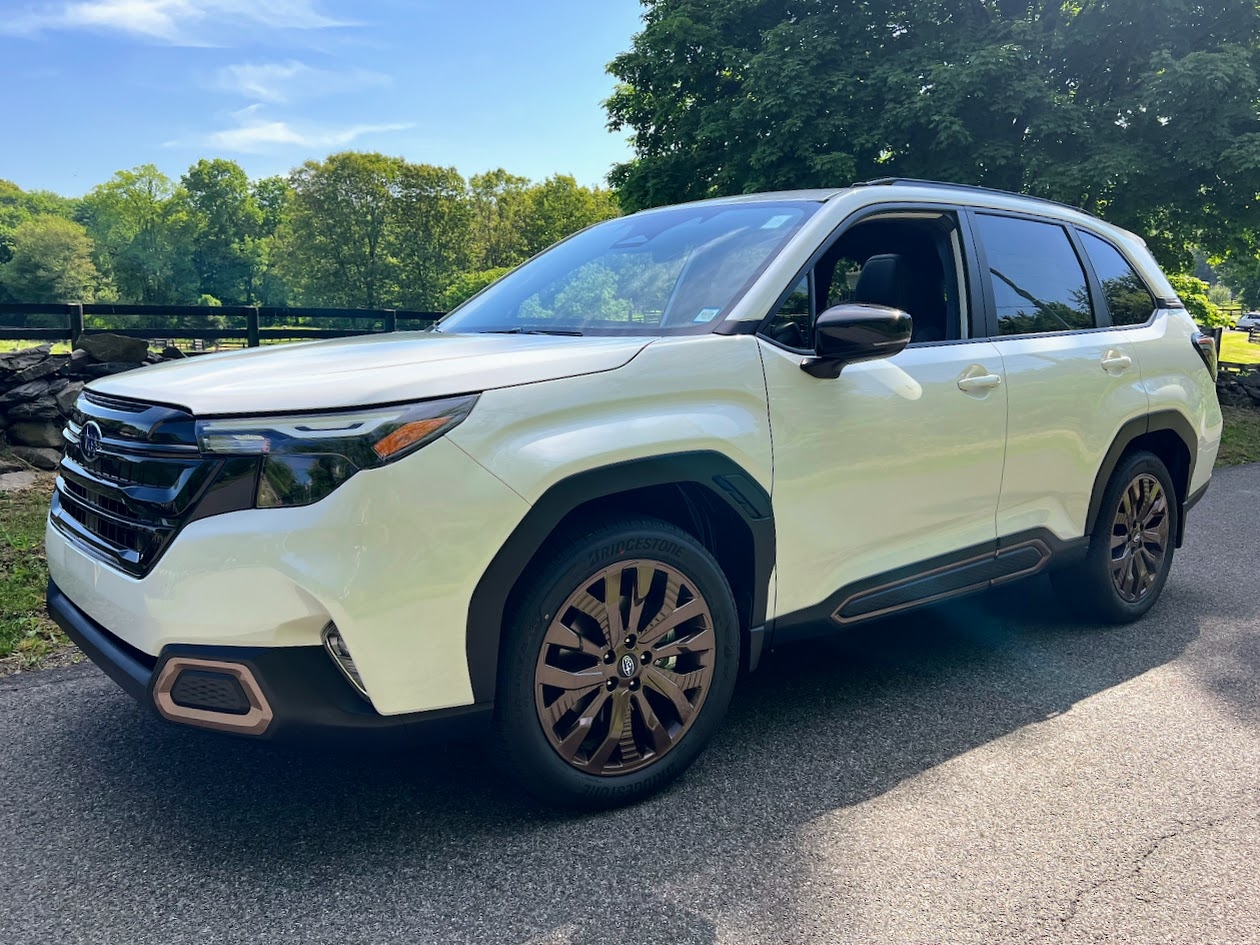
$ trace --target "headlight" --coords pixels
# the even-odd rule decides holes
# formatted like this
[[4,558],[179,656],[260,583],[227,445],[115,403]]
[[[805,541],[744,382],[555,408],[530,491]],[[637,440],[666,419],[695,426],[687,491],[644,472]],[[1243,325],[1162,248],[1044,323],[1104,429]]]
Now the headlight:
[[474,395],[397,406],[319,414],[198,420],[195,427],[200,451],[208,455],[261,457],[262,469],[255,501],[258,507],[307,505],[319,500],[360,470],[379,467],[408,455],[453,428],[467,416],[478,398]]

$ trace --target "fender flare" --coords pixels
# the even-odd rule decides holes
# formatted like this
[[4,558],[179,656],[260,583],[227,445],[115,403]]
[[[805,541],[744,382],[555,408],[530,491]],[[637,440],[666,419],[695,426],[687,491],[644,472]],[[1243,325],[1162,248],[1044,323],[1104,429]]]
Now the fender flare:
[[713,451],[695,451],[654,456],[595,468],[572,475],[551,486],[530,509],[496,553],[477,584],[470,601],[466,631],[466,659],[476,703],[493,702],[495,695],[502,628],[511,590],[549,536],[568,514],[592,500],[647,487],[685,483],[700,486],[738,513],[752,535],[755,580],[749,626],[756,628],[764,624],[767,615],[769,583],[775,560],[775,529],[770,496],[747,471],[727,456]]
[[1103,494],[1110,479],[1122,457],[1134,441],[1145,434],[1162,431],[1172,431],[1183,443],[1189,452],[1184,492],[1179,497],[1178,533],[1175,546],[1181,546],[1186,507],[1198,457],[1198,436],[1193,425],[1185,415],[1175,410],[1163,410],[1130,420],[1121,427],[1106,454],[1095,478],[1086,521],[1085,536],[1091,536],[1101,510]]

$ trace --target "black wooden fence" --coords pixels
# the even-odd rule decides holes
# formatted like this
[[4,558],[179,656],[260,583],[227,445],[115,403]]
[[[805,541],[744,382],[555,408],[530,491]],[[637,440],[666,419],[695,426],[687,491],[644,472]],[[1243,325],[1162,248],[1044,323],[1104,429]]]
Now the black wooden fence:
[[[104,331],[142,339],[242,340],[250,347],[257,347],[262,341],[329,338],[427,328],[444,313],[403,310],[391,310],[238,306],[184,306],[93,304],[0,303],[0,340],[63,341],[76,342],[84,332]],[[103,327],[97,321],[101,318],[135,317],[139,319],[180,319],[180,327]],[[64,320],[64,327],[19,327],[10,324],[16,316],[54,316]],[[321,327],[309,321],[347,320],[363,323],[364,327],[343,328]],[[231,327],[190,327],[199,318],[224,319]],[[285,327],[263,327],[278,324]]]

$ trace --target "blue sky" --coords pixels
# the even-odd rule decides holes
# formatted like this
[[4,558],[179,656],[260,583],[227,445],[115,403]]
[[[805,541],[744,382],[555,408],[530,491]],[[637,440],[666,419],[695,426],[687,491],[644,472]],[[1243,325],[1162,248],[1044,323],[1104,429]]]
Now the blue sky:
[[0,62],[8,90],[0,104],[0,175],[23,187],[79,195],[120,169],[153,162],[175,179],[200,156],[237,159],[252,177],[286,172],[303,161],[346,149],[381,151],[415,161],[456,167],[466,175],[498,167],[536,179],[558,172],[573,174],[581,184],[600,184],[612,164],[630,156],[624,133],[608,133],[601,103],[614,87],[605,64],[626,48],[640,25],[639,0],[51,0],[0,0]]

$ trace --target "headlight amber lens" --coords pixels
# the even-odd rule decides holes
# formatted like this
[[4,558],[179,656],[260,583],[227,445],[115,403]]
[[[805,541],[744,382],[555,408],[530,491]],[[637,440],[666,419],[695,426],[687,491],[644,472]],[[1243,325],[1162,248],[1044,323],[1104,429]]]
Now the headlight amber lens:
[[410,454],[457,425],[469,414],[478,397],[471,395],[396,406],[323,414],[197,420],[196,428],[200,450],[207,455],[254,456],[263,458],[256,500],[257,507],[303,506],[319,500],[359,471],[385,465]]

